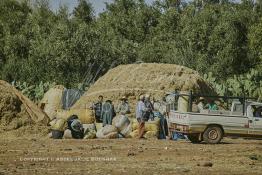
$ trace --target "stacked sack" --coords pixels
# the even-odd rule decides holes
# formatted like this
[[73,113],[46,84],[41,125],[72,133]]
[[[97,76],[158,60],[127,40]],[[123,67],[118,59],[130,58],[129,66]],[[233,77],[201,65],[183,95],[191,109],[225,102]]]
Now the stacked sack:
[[[147,138],[158,138],[159,136],[160,124],[160,120],[159,118],[155,118],[153,119],[155,120],[151,121],[152,120],[145,122],[145,132],[144,137]],[[138,129],[139,125],[139,124],[135,118],[133,121],[132,127],[133,131],[133,132],[130,133],[130,136],[133,138],[137,138],[139,133]]]
[[124,115],[121,115],[117,116],[113,119],[112,124],[117,128],[118,132],[120,135],[120,137],[128,138],[131,137],[130,135],[132,131],[132,124],[128,118],[128,117]]
[[127,138],[131,137],[130,135],[132,131],[132,124],[128,118],[128,117],[124,115],[120,115],[113,118],[112,125],[107,125],[103,127],[100,126],[102,125],[101,123],[97,123],[96,125],[97,129],[96,137],[104,139],[105,138],[109,139],[116,138]]
[[[95,124],[83,124],[84,134],[83,140],[84,139],[95,139],[96,137],[96,135]],[[66,139],[73,139],[72,132],[70,129],[66,129],[64,133],[64,134],[63,138]]]
[[66,129],[67,125],[67,124],[66,120],[62,119],[55,119],[50,122],[51,130],[52,130],[51,137],[55,139],[61,139],[63,137],[65,129]]
[[71,119],[70,119],[73,115],[71,114],[79,114],[74,116],[76,116],[77,117],[73,119],[76,120],[77,120],[78,125],[80,125],[83,130],[83,134],[79,139],[83,138],[84,139],[94,139],[96,136],[96,127],[94,123],[93,117],[89,111],[87,110],[72,110],[68,111],[60,111],[57,116],[57,118],[53,119],[50,123],[51,128],[52,132],[51,137],[55,139],[59,139],[63,138],[66,139],[70,139],[74,138],[74,135],[72,135],[72,130],[70,130],[71,123],[70,125],[69,122]]
[[118,138],[118,132],[116,127],[112,125],[107,125],[99,129],[96,133],[96,137],[102,139],[109,139]]

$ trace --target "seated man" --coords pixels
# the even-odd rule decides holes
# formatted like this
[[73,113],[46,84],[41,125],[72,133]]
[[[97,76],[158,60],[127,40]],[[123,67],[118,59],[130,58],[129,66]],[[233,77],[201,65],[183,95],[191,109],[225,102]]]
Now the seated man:
[[207,101],[209,102],[205,107],[209,109],[210,110],[218,110],[218,106],[217,105],[214,101],[215,100],[211,100]]
[[77,115],[73,115],[69,117],[67,121],[68,127],[68,128],[71,132],[73,138],[76,139],[83,139],[84,135],[84,129],[82,124],[78,118],[78,116]]

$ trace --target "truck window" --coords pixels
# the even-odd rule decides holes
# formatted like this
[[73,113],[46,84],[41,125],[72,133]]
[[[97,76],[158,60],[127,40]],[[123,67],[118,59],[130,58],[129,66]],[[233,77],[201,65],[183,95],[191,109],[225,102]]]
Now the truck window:
[[233,112],[242,112],[243,110],[243,104],[235,104],[233,110]]
[[256,106],[254,109],[254,113],[253,111],[254,117],[261,118],[262,118],[262,106]]

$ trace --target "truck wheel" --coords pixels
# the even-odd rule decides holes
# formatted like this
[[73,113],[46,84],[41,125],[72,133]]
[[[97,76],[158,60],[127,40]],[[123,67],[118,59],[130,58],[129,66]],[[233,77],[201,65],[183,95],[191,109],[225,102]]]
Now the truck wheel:
[[207,143],[212,144],[216,144],[220,142],[223,137],[223,133],[221,128],[217,126],[212,126],[208,127],[204,132],[203,135],[203,140]]
[[200,143],[202,140],[199,139],[199,134],[190,134],[189,136],[188,134],[188,139],[193,143]]

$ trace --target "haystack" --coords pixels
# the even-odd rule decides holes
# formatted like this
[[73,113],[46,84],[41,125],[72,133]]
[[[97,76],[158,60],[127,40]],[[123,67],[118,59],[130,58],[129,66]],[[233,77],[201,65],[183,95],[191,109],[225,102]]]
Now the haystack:
[[[49,118],[42,112],[40,108],[39,108],[31,101],[12,86],[6,82],[0,80],[0,131],[8,131],[15,130],[22,127],[32,130],[31,126],[37,124],[39,124],[45,126],[49,123]],[[40,132],[42,131],[37,131]]]
[[202,79],[198,72],[195,71],[186,67],[172,64],[141,63],[143,64],[137,64],[121,65],[108,71],[107,73],[96,81],[82,97],[73,107],[74,109],[85,108],[91,105],[92,102],[96,101],[99,95],[103,95],[105,99],[111,99],[115,103],[125,94],[128,98],[129,102],[131,105],[131,110],[134,111],[134,107],[138,96],[145,93],[151,94],[154,98],[160,100],[168,92],[172,92],[176,90],[185,91],[193,90],[194,92],[198,92],[203,94],[212,93],[214,92],[212,88]]
[[60,85],[56,85],[55,87],[51,88],[45,93],[43,98],[40,102],[40,106],[43,107],[43,111],[47,114],[50,119],[51,120],[52,120],[56,117],[57,113],[57,111],[62,109],[62,99],[64,88],[65,90],[64,86]]

